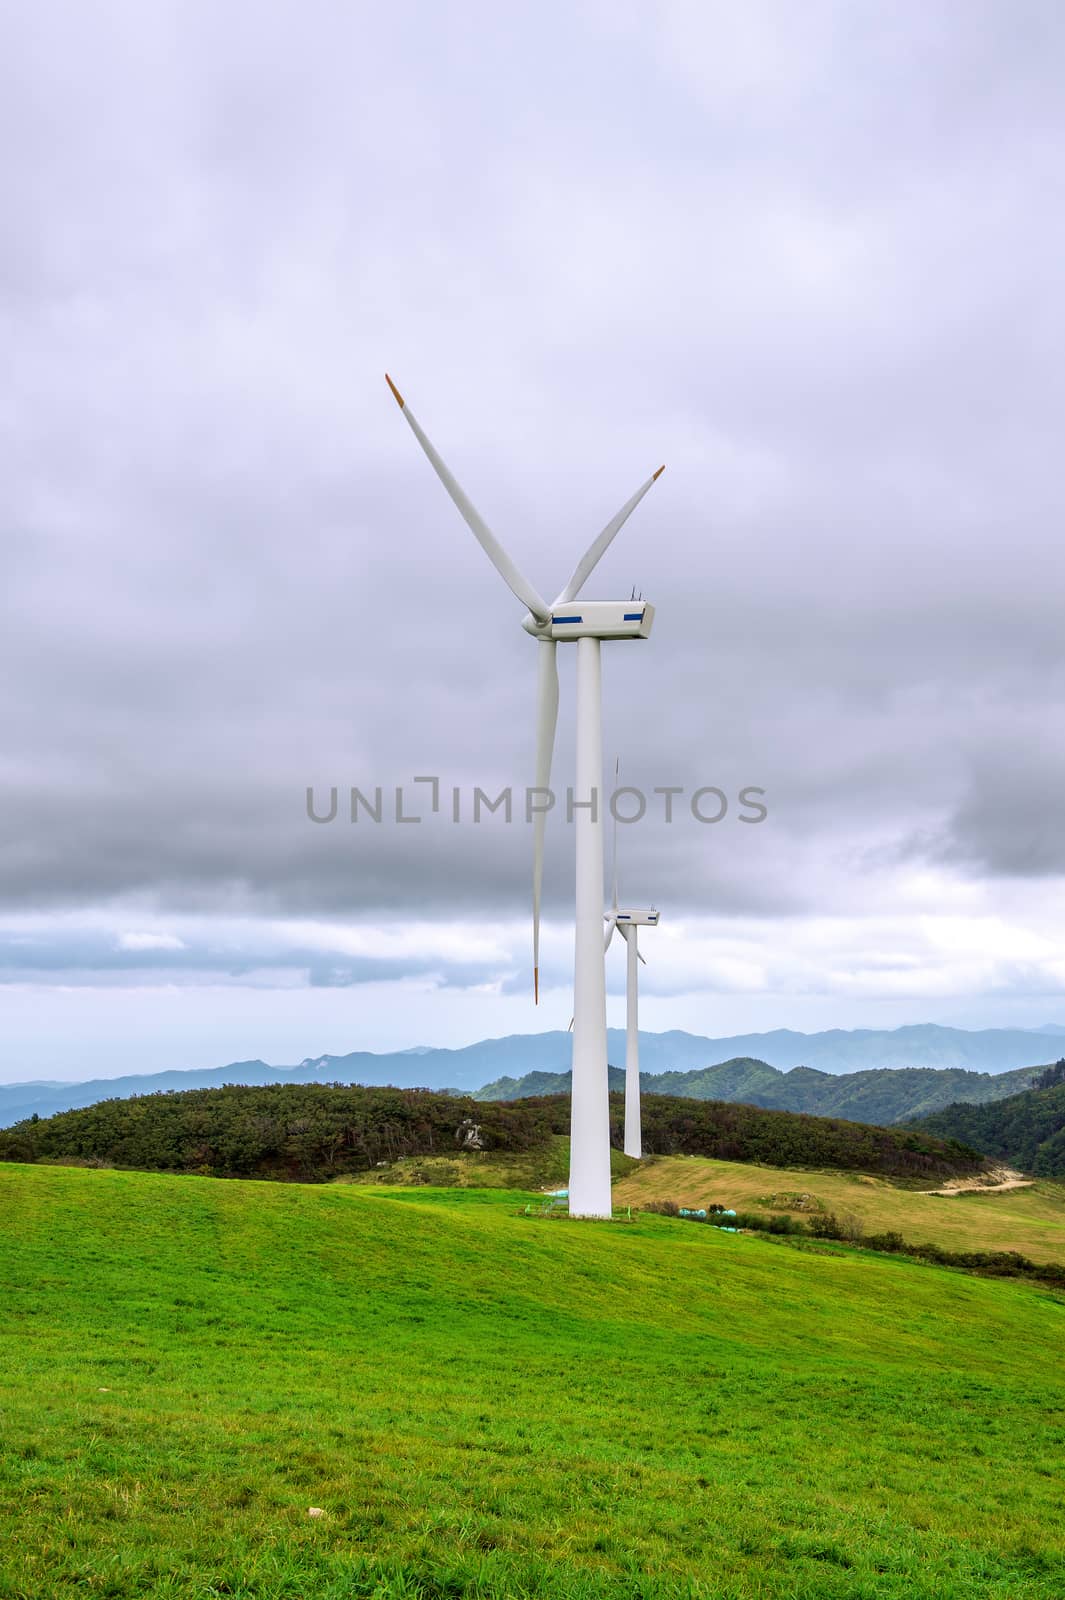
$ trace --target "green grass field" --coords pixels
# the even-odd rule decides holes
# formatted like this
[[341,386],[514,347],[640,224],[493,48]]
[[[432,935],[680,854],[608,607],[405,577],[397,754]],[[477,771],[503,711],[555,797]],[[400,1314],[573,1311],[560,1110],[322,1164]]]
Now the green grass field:
[[515,1192],[286,1185],[10,1165],[1,1166],[0,1540],[3,1600],[145,1596],[291,1600],[464,1596],[695,1597],[718,1600],[1062,1600],[1065,1571],[1060,1483],[1065,1444],[1065,1301],[1045,1289],[850,1251],[825,1254],[650,1216],[610,1225],[522,1217]]
[[898,1231],[910,1243],[931,1242],[949,1250],[1017,1251],[1035,1261],[1065,1263],[1065,1184],[1048,1180],[1004,1192],[966,1193],[945,1197],[897,1187],[882,1179],[850,1173],[767,1167],[683,1156],[656,1157],[621,1177],[613,1189],[616,1203],[639,1205],[655,1199],[670,1199],[684,1206],[705,1206],[713,1201],[740,1210],[781,1211],[790,1207],[768,1203],[773,1197],[808,1192],[829,1211],[858,1218],[867,1233]]

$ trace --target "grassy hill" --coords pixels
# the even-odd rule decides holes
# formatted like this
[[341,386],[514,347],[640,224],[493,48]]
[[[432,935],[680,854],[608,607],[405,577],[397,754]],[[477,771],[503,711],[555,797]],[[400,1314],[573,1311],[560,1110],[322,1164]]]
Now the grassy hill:
[[826,1212],[857,1221],[860,1230],[870,1234],[895,1231],[912,1243],[930,1242],[952,1251],[980,1250],[1017,1252],[1037,1262],[1065,1263],[1065,1184],[1045,1181],[1001,1192],[980,1190],[943,1196],[902,1188],[867,1174],[786,1168],[684,1157],[664,1157],[631,1167],[618,1177],[614,1190],[616,1204],[646,1205],[649,1201],[670,1200],[687,1207],[704,1207],[716,1203],[736,1210],[804,1215]]
[[[961,1100],[978,1105],[1000,1100],[1031,1086],[1046,1069],[1036,1065],[998,1074],[955,1068],[882,1068],[835,1074],[800,1066],[784,1072],[755,1057],[736,1057],[712,1066],[683,1071],[640,1074],[643,1092],[705,1100],[740,1102],[768,1108],[884,1125],[909,1122]],[[570,1093],[570,1073],[537,1071],[520,1078],[505,1077],[486,1084],[474,1097],[486,1101],[511,1101],[526,1097]],[[624,1085],[624,1072],[610,1068],[611,1087],[620,1091]]]
[[1065,1177],[1065,1059],[1042,1074],[1034,1087],[991,1106],[955,1104],[932,1116],[922,1119],[920,1126],[943,1137],[963,1139],[967,1144],[999,1159],[1007,1160],[1029,1172],[1046,1177]]
[[1064,1555],[1058,1472],[1065,1433],[1061,1298],[1045,1290],[840,1250],[823,1254],[647,1216],[625,1226],[521,1217],[512,1194],[286,1185],[10,1165],[0,1168],[2,1319],[0,1323],[0,1595],[6,1600],[52,1600],[64,1594],[246,1600],[432,1600],[458,1596],[617,1600],[1060,1600]]
[[[106,1101],[0,1131],[0,1159],[26,1162],[67,1160],[160,1171],[321,1181],[404,1157],[453,1157],[462,1146],[462,1129],[474,1123],[484,1148],[492,1153],[542,1151],[552,1137],[568,1132],[569,1102],[556,1096],[494,1104],[424,1091],[318,1085],[236,1086]],[[732,1104],[647,1095],[642,1104],[644,1148],[652,1153],[685,1153],[789,1165],[825,1165],[876,1172],[916,1182],[974,1171],[985,1159],[963,1145],[909,1129],[890,1129]],[[623,1102],[616,1094],[611,1101],[613,1143],[622,1144]]]

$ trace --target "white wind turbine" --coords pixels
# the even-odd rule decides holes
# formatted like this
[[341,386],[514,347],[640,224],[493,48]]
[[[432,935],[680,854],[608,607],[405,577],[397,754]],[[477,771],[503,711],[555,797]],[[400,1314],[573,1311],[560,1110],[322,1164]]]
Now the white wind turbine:
[[[602,931],[603,881],[602,816],[601,641],[648,638],[655,608],[642,601],[577,601],[580,590],[624,523],[664,468],[648,478],[588,547],[556,600],[549,606],[513,563],[442,460],[387,374],[391,391],[445,489],[502,578],[527,609],[522,625],[538,642],[538,692],[535,788],[548,791],[558,708],[557,641],[577,642],[575,805],[591,803],[588,809],[575,809],[576,908],[569,1207],[571,1216],[611,1217],[611,1196],[604,945]],[[545,812],[534,815],[533,922],[534,992],[538,1001],[539,939]]]
[[612,907],[606,918],[604,950],[608,949],[616,929],[624,938],[627,948],[626,1015],[626,1057],[624,1135],[624,1153],[629,1157],[642,1158],[642,1133],[640,1091],[638,1022],[638,961],[646,963],[638,948],[638,927],[643,926],[657,926],[661,914],[654,908],[618,907],[617,838],[615,817],[614,834]]

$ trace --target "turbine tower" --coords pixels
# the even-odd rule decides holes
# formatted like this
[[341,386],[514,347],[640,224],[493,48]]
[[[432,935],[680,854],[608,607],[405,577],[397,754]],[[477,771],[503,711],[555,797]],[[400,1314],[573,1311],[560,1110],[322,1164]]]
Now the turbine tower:
[[[573,1216],[611,1217],[611,1196],[606,1030],[605,963],[602,929],[603,883],[602,808],[601,641],[648,638],[655,608],[642,601],[578,601],[579,592],[626,520],[665,468],[661,467],[647,479],[588,547],[553,604],[548,605],[511,560],[436,451],[387,373],[385,379],[420,445],[463,518],[509,588],[527,609],[522,625],[538,642],[538,689],[535,785],[540,791],[549,789],[558,704],[557,641],[577,643],[575,816],[576,880],[575,954],[569,1209]],[[540,911],[546,810],[534,812],[533,917],[534,996],[538,1002]]]
[[638,949],[638,927],[643,926],[656,926],[660,920],[657,909],[618,908],[616,898],[609,916],[605,942],[608,947],[616,928],[625,940],[627,948],[626,1017],[626,1064],[624,1130],[624,1153],[629,1157],[642,1158],[642,1136],[640,1092],[638,1022],[638,961],[645,961]]
[[[658,909],[618,908],[617,823],[615,815],[613,835],[613,887],[611,912],[607,913],[604,952],[609,948],[615,929],[621,934],[627,945],[626,1014],[626,1063],[624,1129],[624,1154],[637,1159],[642,1159],[642,1135],[639,1064],[638,1015],[638,961],[646,963],[638,947],[638,927],[655,926],[660,922]],[[619,774],[619,765],[615,766],[615,785]]]

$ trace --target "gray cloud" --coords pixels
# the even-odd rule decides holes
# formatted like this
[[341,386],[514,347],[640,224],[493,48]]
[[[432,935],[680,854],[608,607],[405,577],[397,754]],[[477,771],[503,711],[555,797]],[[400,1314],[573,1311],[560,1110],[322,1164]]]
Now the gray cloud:
[[[134,894],[163,909],[443,919],[525,914],[529,842],[524,828],[315,829],[303,816],[305,785],[399,783],[419,771],[490,788],[529,781],[534,662],[518,611],[443,495],[383,388],[385,365],[533,582],[557,589],[584,543],[663,456],[670,468],[601,567],[603,592],[640,584],[659,609],[652,641],[606,651],[606,743],[634,782],[765,786],[772,812],[763,829],[646,826],[623,835],[624,880],[679,908],[782,918],[861,905],[860,881],[890,861],[928,860],[970,878],[1062,874],[1059,728],[1065,697],[1058,600],[1065,574],[1060,528],[1062,61],[1065,21],[1049,6],[911,8],[664,6],[644,17],[605,7],[394,15],[339,6],[110,8],[83,20],[47,6],[8,22],[0,128],[5,193],[0,305],[10,357],[3,420],[3,673],[16,688],[0,711],[0,897],[9,908],[91,906]],[[555,827],[547,890],[558,916],[568,903],[570,840]],[[571,668],[564,663],[558,785],[572,770]]]
[[[1035,879],[1065,875],[1065,832],[1061,820],[1065,813],[1065,752],[1051,741],[1050,730],[1038,716],[1015,712],[1010,727],[1002,727],[988,749],[972,753],[966,790],[936,843],[945,861],[974,874]],[[1060,715],[1052,726],[1061,726]]]
[[213,984],[255,988],[297,986],[341,988],[413,978],[462,989],[512,976],[505,951],[485,952],[476,958],[443,948],[433,951],[424,942],[381,954],[355,953],[346,948],[341,929],[331,941],[327,927],[314,945],[304,945],[281,929],[244,926],[238,932],[198,927],[183,938],[152,933],[123,935],[102,927],[60,926],[55,928],[0,932],[0,984],[53,982],[59,976],[66,985],[112,987]]

